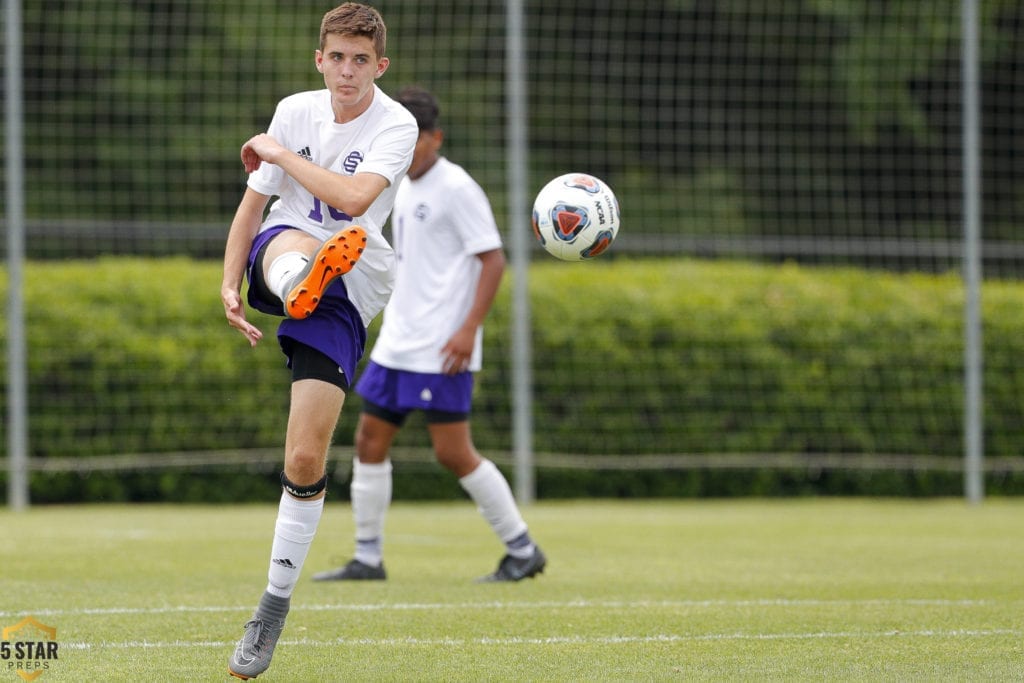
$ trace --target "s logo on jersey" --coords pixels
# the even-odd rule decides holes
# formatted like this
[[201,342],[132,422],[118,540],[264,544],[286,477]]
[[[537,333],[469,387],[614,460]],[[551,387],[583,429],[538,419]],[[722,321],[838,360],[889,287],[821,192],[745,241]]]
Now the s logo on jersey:
[[358,166],[364,159],[363,153],[357,150],[351,152],[345,159],[342,166],[346,173],[351,175],[354,174]]

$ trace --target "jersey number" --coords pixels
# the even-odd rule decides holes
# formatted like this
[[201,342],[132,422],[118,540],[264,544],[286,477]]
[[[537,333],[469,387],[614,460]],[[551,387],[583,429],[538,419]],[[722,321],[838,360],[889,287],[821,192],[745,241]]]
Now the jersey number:
[[314,204],[313,208],[308,215],[308,218],[322,224],[324,221],[322,206],[327,206],[330,217],[334,220],[339,221],[352,221],[353,217],[328,205],[324,205],[319,198],[314,198]]

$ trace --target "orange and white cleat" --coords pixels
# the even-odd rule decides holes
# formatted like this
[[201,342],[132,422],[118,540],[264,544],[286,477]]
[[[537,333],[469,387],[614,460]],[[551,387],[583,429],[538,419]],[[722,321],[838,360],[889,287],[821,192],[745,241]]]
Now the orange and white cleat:
[[294,319],[303,319],[311,316],[316,309],[324,293],[333,280],[351,271],[363,253],[367,241],[366,232],[362,227],[353,226],[340,231],[325,241],[303,269],[294,277],[286,298],[284,308],[287,316]]

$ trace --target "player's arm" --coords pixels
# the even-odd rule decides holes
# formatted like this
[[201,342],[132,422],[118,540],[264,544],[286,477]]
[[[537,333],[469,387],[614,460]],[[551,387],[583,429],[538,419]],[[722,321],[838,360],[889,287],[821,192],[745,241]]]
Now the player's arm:
[[476,331],[483,323],[493,303],[500,285],[506,262],[503,250],[499,248],[477,254],[482,265],[472,305],[463,323],[442,349],[442,366],[445,374],[453,374],[467,369],[474,346]]
[[260,134],[247,141],[242,149],[242,157],[247,173],[256,170],[263,161],[277,165],[315,196],[328,205],[351,216],[360,216],[365,213],[381,193],[387,188],[389,181],[384,177],[375,173],[358,173],[352,176],[344,176],[317,165],[284,148],[270,135]]
[[252,242],[259,228],[269,196],[257,192],[247,187],[230,226],[225,249],[221,296],[228,322],[245,336],[253,347],[262,337],[262,332],[246,320],[244,308],[240,292]]

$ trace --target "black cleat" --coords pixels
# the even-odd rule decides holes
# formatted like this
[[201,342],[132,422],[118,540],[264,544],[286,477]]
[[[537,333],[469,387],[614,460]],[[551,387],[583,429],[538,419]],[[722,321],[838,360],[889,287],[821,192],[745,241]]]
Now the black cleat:
[[495,572],[480,578],[476,582],[514,582],[533,577],[543,572],[547,562],[545,556],[539,547],[535,547],[534,553],[529,558],[516,558],[507,554],[502,558]]
[[362,580],[386,580],[386,573],[383,563],[376,567],[371,565],[366,564],[354,558],[341,568],[321,572],[313,575],[313,581]]

